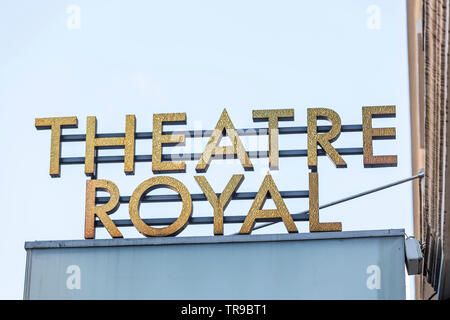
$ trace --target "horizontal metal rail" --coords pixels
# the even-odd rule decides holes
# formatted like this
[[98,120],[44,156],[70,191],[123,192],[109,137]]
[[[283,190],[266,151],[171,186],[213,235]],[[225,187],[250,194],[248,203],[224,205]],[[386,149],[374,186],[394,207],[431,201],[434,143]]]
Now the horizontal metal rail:
[[[143,197],[141,202],[177,202],[182,201],[181,197],[178,193],[173,195],[152,195]],[[309,194],[309,190],[300,190],[296,191],[280,191],[281,196],[285,199],[302,198],[308,198]],[[149,225],[170,225],[178,218],[155,218],[153,219],[142,219]],[[257,193],[255,192],[240,192],[232,195],[232,200],[253,200]],[[191,217],[189,221],[190,224],[210,224],[214,223],[214,218],[210,216],[208,217]],[[246,216],[226,216],[224,219],[224,223],[242,223],[245,219]],[[133,225],[130,219],[118,219],[113,221],[117,226],[130,227]],[[192,201],[207,201],[205,194],[191,194]],[[110,198],[108,197],[96,197],[96,204],[103,204],[108,202]],[[301,214],[296,217],[297,221],[308,221],[308,215]],[[120,203],[129,203],[130,197],[128,196],[118,198]],[[103,223],[97,219],[95,222],[95,227],[104,227]],[[262,221],[273,221],[270,219],[265,219]],[[216,193],[219,198],[220,194]]]
[[[145,203],[156,202],[179,202],[183,200],[179,194],[171,194],[169,195],[150,195],[142,197],[141,202]],[[281,196],[285,199],[300,198],[309,198],[309,190],[299,190],[297,191],[280,191]],[[239,192],[241,193],[236,193],[230,198],[233,200],[253,200],[257,193],[255,192]],[[203,194],[191,194],[192,201],[207,201],[207,197]],[[110,197],[96,197],[96,204],[104,204],[109,201]],[[130,196],[121,196],[119,199],[119,203],[129,203],[130,199]],[[216,193],[217,197],[220,197],[220,193]]]
[[[169,225],[175,222],[177,218],[155,218],[151,219],[142,219],[147,225],[156,226],[160,226]],[[206,216],[204,217],[191,217],[189,220],[189,224],[195,225],[208,224],[214,224],[214,216]],[[236,216],[224,216],[223,221],[225,223],[243,223],[247,216],[240,215]],[[113,221],[117,227],[130,227],[134,226],[131,220],[127,219],[117,219]],[[295,214],[291,215],[294,221],[309,221],[309,215],[301,213],[302,214]],[[97,228],[104,227],[103,222],[96,220],[94,226]],[[266,219],[258,219],[259,222],[273,221],[273,218],[268,218]]]
[[[193,161],[201,159],[202,153],[176,153],[172,154],[162,154],[162,161]],[[168,131],[163,134],[180,134],[195,138],[200,137],[208,137],[212,135],[213,130],[191,130],[187,131]],[[268,135],[269,128],[246,128],[236,130],[238,134],[242,136],[261,135]],[[307,157],[307,149],[294,149],[292,150],[279,150],[279,157]],[[95,163],[124,163],[124,156],[118,155],[116,156],[95,156]],[[279,134],[307,134],[307,126],[297,126],[295,127],[283,127],[279,128]],[[85,157],[60,157],[60,165],[76,165],[85,163]],[[86,140],[86,134],[66,134],[61,136],[61,142],[78,142]],[[354,148],[336,148],[337,152],[342,155],[363,155],[363,148],[356,147]],[[362,132],[362,125],[341,125],[341,132]],[[250,158],[268,158],[268,151],[249,151],[247,153]],[[142,155],[135,155],[135,162],[152,162],[152,154],[144,154]],[[152,139],[153,132],[137,132],[134,139]],[[124,137],[125,133],[104,133],[95,135],[97,138],[118,137]],[[212,159],[228,159],[237,158],[237,156],[227,155],[214,155]],[[327,132],[331,130],[331,126],[317,126],[318,132]],[[318,155],[323,157],[326,153],[322,149],[318,149]],[[114,149],[120,149],[120,147],[111,147]]]
[[[162,134],[177,134],[184,135],[188,137],[197,138],[207,137],[211,136],[213,130],[189,130],[187,131],[167,131]],[[268,135],[268,128],[247,128],[243,129],[237,129],[236,132],[241,136]],[[297,126],[295,127],[279,127],[279,134],[307,134],[307,126]],[[65,134],[61,136],[61,142],[80,142],[86,140],[86,134]],[[341,125],[341,132],[362,132],[362,125]],[[104,133],[95,135],[97,138],[120,137],[124,137],[125,133]],[[135,139],[152,139],[152,132],[135,132]],[[327,132],[331,130],[331,126],[316,126],[319,133]]]
[[[184,154],[162,154],[162,161],[192,161],[199,160],[203,153],[188,153]],[[291,150],[279,150],[279,157],[283,158],[288,157],[307,157],[307,149],[295,149]],[[95,163],[124,163],[124,156],[97,156],[95,159]],[[353,148],[336,148],[336,150],[339,154],[344,156],[349,155],[363,155],[363,148],[355,147]],[[63,165],[85,164],[85,157],[61,157],[59,162]],[[247,153],[250,158],[268,158],[268,151],[251,151]],[[152,162],[152,155],[135,155],[135,162]],[[216,155],[211,158],[214,159],[236,159],[238,156],[231,157],[231,155]],[[325,156],[326,154],[323,149],[318,149],[317,152],[318,156]]]

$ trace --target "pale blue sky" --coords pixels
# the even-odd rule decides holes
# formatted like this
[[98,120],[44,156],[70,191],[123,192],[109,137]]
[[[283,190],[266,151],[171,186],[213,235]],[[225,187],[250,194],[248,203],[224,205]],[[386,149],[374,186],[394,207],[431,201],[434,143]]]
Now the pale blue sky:
[[[237,128],[260,127],[266,123],[252,123],[251,109],[295,108],[295,121],[283,122],[279,126],[306,125],[306,108],[311,107],[328,107],[339,113],[343,124],[361,124],[361,106],[370,105],[397,105],[397,118],[373,121],[375,126],[396,126],[397,140],[374,141],[375,154],[398,154],[398,168],[363,169],[362,156],[346,156],[347,169],[336,169],[326,156],[319,159],[320,204],[325,203],[410,176],[411,172],[406,14],[405,0],[231,1],[75,1],[2,1],[0,5],[0,113],[2,121],[3,155],[1,162],[2,232],[0,236],[0,298],[22,298],[25,265],[24,241],[42,240],[82,239],[84,230],[85,179],[83,166],[64,166],[59,180],[48,176],[50,132],[35,130],[35,117],[78,116],[79,128],[64,131],[68,133],[85,133],[87,115],[97,115],[99,132],[123,132],[126,114],[136,114],[137,131],[152,131],[152,113],[187,112],[187,125],[178,128],[213,129],[225,106]],[[403,228],[412,235],[412,188],[409,183],[400,186],[321,211],[321,221],[341,221],[344,230],[361,230]],[[279,171],[271,172],[280,190],[300,190],[308,188],[308,171],[305,158],[281,158]],[[152,175],[150,163],[138,163],[135,176],[124,176],[122,163],[99,165],[99,178],[115,181],[122,195],[130,195],[136,186]],[[229,162],[213,161],[206,175],[216,192],[220,192],[234,173],[244,173],[237,159]],[[268,169],[268,159],[252,160],[256,171],[247,173],[239,191],[256,191]],[[141,206],[143,217],[178,216],[179,203]],[[187,162],[187,174],[171,174],[184,183],[193,194],[202,192],[193,179],[195,162]],[[306,148],[306,135],[280,136],[280,149]],[[339,147],[362,147],[362,133],[343,133],[334,146]],[[66,10],[72,4],[81,8],[80,29],[68,30]],[[367,28],[367,8],[375,4],[380,10],[380,29]],[[224,214],[247,214],[251,201],[232,201]],[[84,156],[84,143],[63,144],[62,156]],[[204,227],[190,226],[179,236],[212,235],[212,226]],[[285,201],[292,214],[308,209],[308,199],[290,200]],[[208,203],[195,203],[193,215],[213,215]],[[151,154],[151,140],[137,142],[136,154]],[[282,223],[254,233],[287,232]],[[127,218],[127,205],[122,205],[114,217]],[[132,228],[122,230],[125,237],[142,237]],[[237,232],[241,225],[225,225],[225,234]],[[307,223],[297,223],[300,232],[308,232]],[[107,150],[100,154],[122,154],[120,150]],[[97,237],[110,237],[104,230],[97,230]],[[268,148],[263,138],[256,146],[261,149]],[[256,142],[243,137],[246,146]],[[170,214],[160,213],[167,208]]]

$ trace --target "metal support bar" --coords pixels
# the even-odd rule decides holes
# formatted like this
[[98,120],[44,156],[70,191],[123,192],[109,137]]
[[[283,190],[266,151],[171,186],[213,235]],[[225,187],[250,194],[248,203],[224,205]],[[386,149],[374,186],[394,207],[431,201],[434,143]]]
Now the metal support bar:
[[[214,130],[191,130],[187,131],[167,131],[162,134],[179,134],[194,138],[210,137],[213,131]],[[236,132],[241,136],[264,135],[268,135],[268,128],[246,128],[244,129],[237,129]],[[283,127],[279,128],[279,134],[307,134],[307,126],[297,126],[295,127]],[[61,136],[61,142],[80,142],[86,140],[86,134],[66,134]],[[362,125],[341,125],[341,132],[362,132]],[[124,137],[125,133],[104,133],[95,135],[97,138],[118,137]],[[152,139],[152,132],[137,132],[135,135],[135,139]],[[319,133],[327,132],[331,130],[331,126],[318,126],[317,129]]]
[[[370,194],[376,192],[404,183],[410,181],[415,180],[415,179],[424,177],[424,173],[422,170],[420,173],[411,177],[407,178],[376,188],[363,192],[354,195],[335,201],[319,206],[319,209],[323,209],[335,205],[351,200]],[[277,223],[280,221],[275,221],[273,222],[268,223],[258,226],[255,227],[251,230],[255,230],[260,229]],[[300,213],[298,214],[308,214],[309,216],[309,210],[307,210]]]
[[[203,153],[187,153],[185,154],[166,154],[162,155],[162,161],[190,161],[199,160]],[[307,149],[295,149],[291,150],[279,150],[279,157],[307,157]],[[124,163],[124,156],[99,156],[95,158],[95,163]],[[60,160],[60,165],[81,164],[85,164],[85,157],[62,157]],[[341,155],[363,155],[363,148],[359,148],[336,148],[336,151]],[[251,151],[247,153],[250,158],[268,158],[268,151]],[[135,155],[135,162],[152,162],[152,155]],[[226,159],[230,158],[230,155],[217,155],[212,157],[212,159]],[[325,156],[326,154],[323,149],[318,149],[317,152],[318,156]],[[235,160],[238,156],[234,156]]]
[[[141,202],[176,202],[181,201],[180,195],[175,194],[173,195],[156,195],[143,197]],[[309,194],[309,190],[300,190],[298,191],[281,191],[280,193],[283,198],[308,198]],[[149,225],[170,225],[178,218],[155,218],[153,219],[142,219]],[[256,196],[256,192],[242,192],[240,193],[236,193],[232,196],[232,200],[252,200]],[[210,216],[208,217],[191,217],[189,221],[190,224],[210,224],[214,223],[214,218]],[[224,216],[224,223],[241,223],[245,220],[246,216]],[[129,227],[133,226],[131,220],[127,219],[112,220],[119,227]],[[191,197],[193,201],[206,201],[207,199],[204,194],[192,194]],[[294,221],[308,221],[308,214],[300,214],[298,215],[293,215]],[[96,197],[96,204],[103,204],[109,202],[109,197]],[[126,196],[127,197],[120,197],[119,202],[122,203],[129,203],[130,197]],[[95,227],[104,227],[101,221],[97,220],[95,222]],[[262,222],[267,221],[272,221],[272,219],[263,219]],[[219,197],[221,194],[215,194]]]
[[[180,194],[171,194],[169,195],[150,195],[142,197],[141,202],[145,203],[154,202],[178,202],[182,201]],[[283,198],[308,198],[309,194],[309,190],[299,190],[297,191],[281,191],[280,193]],[[253,200],[257,193],[255,192],[239,192],[241,193],[236,193],[232,196],[231,200]],[[203,194],[191,194],[192,201],[207,201],[207,197]],[[105,204],[109,201],[110,197],[96,197],[96,204]],[[119,203],[129,203],[130,199],[130,196],[121,196],[119,199]],[[216,193],[217,197],[220,197],[220,193]]]
[[[156,226],[160,226],[169,225],[176,221],[177,218],[155,218],[151,219],[142,219],[147,225]],[[191,217],[189,220],[189,224],[214,224],[214,217],[210,216],[206,216],[204,217]],[[246,217],[247,216],[240,215],[238,216],[224,216],[223,223],[243,223]],[[133,225],[130,219],[118,219],[113,221],[117,227],[132,227]],[[294,221],[309,221],[309,214],[299,213],[301,214],[293,214],[292,217]],[[98,228],[99,227],[104,227],[103,223],[96,219],[94,226]],[[273,218],[268,218],[266,219],[261,219],[260,222],[273,221]]]

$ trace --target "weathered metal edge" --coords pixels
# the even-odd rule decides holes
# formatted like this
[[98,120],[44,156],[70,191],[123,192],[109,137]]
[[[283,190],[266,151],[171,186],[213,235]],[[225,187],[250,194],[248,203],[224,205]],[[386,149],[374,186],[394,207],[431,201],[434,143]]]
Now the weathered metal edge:
[[280,241],[299,241],[318,240],[341,239],[363,238],[386,237],[393,237],[404,236],[404,229],[387,229],[385,230],[372,230],[354,231],[332,232],[303,233],[287,234],[242,235],[216,236],[171,237],[140,238],[120,239],[65,240],[45,241],[37,241],[25,242],[25,249],[44,249],[67,248],[111,247],[134,246],[171,245],[202,244],[231,243],[267,242]]

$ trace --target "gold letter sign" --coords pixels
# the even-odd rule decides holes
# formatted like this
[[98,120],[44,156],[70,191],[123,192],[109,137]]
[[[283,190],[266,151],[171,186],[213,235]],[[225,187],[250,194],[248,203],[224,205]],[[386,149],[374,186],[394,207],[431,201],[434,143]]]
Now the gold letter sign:
[[[342,231],[342,222],[319,222],[318,156],[328,155],[337,168],[346,168],[347,164],[339,153],[343,155],[362,154],[365,168],[397,166],[397,155],[373,155],[373,140],[396,139],[396,128],[372,128],[372,118],[396,117],[396,105],[362,107],[362,125],[347,125],[342,127],[343,132],[362,132],[363,148],[334,148],[332,143],[339,138],[341,131],[341,119],[335,111],[327,108],[307,108],[307,127],[279,127],[279,121],[294,121],[294,109],[280,109],[252,110],[253,122],[268,122],[268,131],[258,132],[251,129],[236,130],[226,109],[222,111],[214,130],[203,130],[163,132],[163,125],[186,125],[186,113],[163,113],[153,114],[153,132],[136,132],[136,120],[134,115],[126,115],[125,133],[116,133],[97,135],[97,121],[95,116],[87,117],[85,141],[85,158],[79,157],[61,158],[61,142],[84,141],[84,135],[76,134],[61,136],[62,128],[76,128],[78,124],[77,117],[35,118],[36,129],[51,129],[50,173],[51,177],[60,177],[60,164],[85,164],[85,174],[94,178],[86,181],[85,226],[85,239],[95,239],[95,228],[103,225],[113,238],[123,237],[117,226],[133,226],[146,237],[173,236],[181,232],[189,223],[196,224],[213,223],[213,235],[224,235],[224,222],[233,223],[243,221],[239,234],[251,234],[256,222],[283,222],[289,234],[298,232],[294,219],[300,221],[299,215],[291,216],[282,196],[289,198],[300,198],[309,197],[309,232]],[[173,177],[157,175],[161,173],[186,173],[186,161],[199,159],[195,168],[197,173],[207,171],[212,159],[231,157],[239,160],[245,171],[253,170],[253,165],[237,132],[244,136],[268,134],[268,150],[257,150],[257,157],[268,157],[269,171],[265,176],[257,193],[251,192],[236,193],[244,180],[244,174],[233,174],[221,193],[216,193],[206,177],[198,175],[193,177],[203,193],[191,195],[183,183]],[[124,173],[134,174],[135,158],[139,161],[151,161],[154,176],[141,183],[134,191],[129,199],[128,207],[130,220],[120,221],[111,219],[110,214],[116,211],[120,203],[127,202],[128,197],[120,197],[118,187],[111,181],[97,179],[97,163],[124,162]],[[309,190],[279,192],[269,170],[279,170],[279,157],[304,157],[307,151],[309,174]],[[139,210],[141,202],[159,201],[178,201],[182,200],[182,208],[178,218],[169,218],[155,221],[140,218]],[[206,133],[209,139],[202,153],[162,154],[163,146],[185,145],[186,138],[197,138],[197,132]],[[307,134],[307,150],[279,150],[279,140],[280,128],[282,134]],[[239,200],[254,199],[246,217],[238,216],[224,218],[224,212],[232,199]],[[213,210],[213,217],[191,218],[193,201],[208,201]],[[152,139],[152,156],[146,154],[135,156],[135,146],[136,134],[138,139]],[[124,156],[96,156],[100,148],[125,148]],[[159,188],[169,188],[180,195],[157,195],[146,198],[146,193]],[[276,209],[262,209],[268,198],[273,200]],[[98,189],[109,193],[111,197],[95,197]],[[232,145],[219,145],[224,136],[228,136]],[[318,120],[328,120],[331,125],[317,126]],[[289,173],[295,188],[297,171]],[[218,174],[222,177],[226,172],[221,168]],[[209,181],[219,180],[213,175]],[[182,161],[175,159],[179,154]],[[165,227],[156,228],[159,223]]]
[[319,208],[318,185],[318,172],[310,172],[309,175],[309,228],[310,232],[340,231],[342,230],[341,222],[335,222],[319,223]]
[[[246,171],[253,170],[253,166],[251,162],[231,120],[225,108],[224,109],[216,126],[196,167],[196,172],[206,172],[209,166],[212,156],[219,155],[237,155],[242,165]],[[231,146],[218,146],[225,131],[234,145]]]
[[[108,214],[116,211],[119,206],[119,189],[113,182],[106,180],[86,180],[86,196],[85,219],[85,239],[91,239],[95,238],[95,216],[97,216],[113,238],[122,238],[123,236]],[[110,198],[108,202],[101,206],[96,206],[95,202],[97,190],[102,190],[110,193]]]
[[268,121],[269,135],[269,168],[272,170],[278,170],[279,166],[279,158],[278,135],[279,131],[278,126],[278,121],[288,121],[294,119],[294,109],[278,109],[274,110],[253,110],[253,117],[254,121]]
[[[307,108],[307,120],[308,124],[307,128],[308,132],[308,165],[311,170],[317,167],[317,144],[320,144],[322,148],[338,168],[346,168],[346,163],[331,144],[333,142],[339,138],[341,129],[341,121],[339,115],[333,110],[325,108]],[[330,121],[332,124],[331,130],[323,134],[317,134],[317,119],[326,120]]]
[[212,188],[204,176],[196,176],[194,177],[197,182],[214,210],[214,235],[223,235],[223,217],[224,211],[228,205],[230,201],[232,196],[239,187],[244,179],[244,175],[240,174],[237,174],[232,176],[232,177],[219,197],[217,195]]
[[362,107],[363,123],[363,143],[364,163],[364,167],[368,168],[373,167],[378,167],[397,166],[397,156],[395,155],[373,156],[373,145],[372,140],[383,139],[395,139],[396,135],[396,131],[395,128],[372,128],[372,118],[395,117],[396,111],[394,106],[375,106],[371,107]]
[[[192,201],[190,193],[184,185],[178,180],[174,178],[166,176],[161,176],[159,177],[154,177],[146,180],[137,187],[130,198],[129,207],[129,213],[131,221],[139,232],[148,237],[153,236],[166,236],[175,235],[182,231],[186,226],[191,215],[192,211]],[[142,220],[139,214],[139,208],[141,200],[145,193],[158,188],[162,188],[162,187],[170,189],[179,193],[182,200],[182,208],[181,213],[177,219],[170,226],[162,228],[155,228],[148,225]]]
[[51,118],[35,118],[35,126],[38,130],[47,129],[51,129],[51,139],[50,162],[50,175],[53,177],[60,177],[60,153],[61,143],[60,139],[61,133],[61,128],[76,128],[78,124],[77,117],[55,117]]
[[[250,234],[257,219],[267,219],[271,220],[281,218],[285,225],[289,233],[297,233],[298,230],[286,206],[270,173],[267,173],[254,200],[246,218],[240,230],[240,234]],[[278,209],[262,209],[269,193],[277,208]]]
[[185,162],[176,162],[162,161],[162,145],[169,145],[184,144],[185,139],[185,135],[175,135],[163,134],[162,131],[163,124],[170,122],[173,124],[186,124],[186,113],[169,113],[165,114],[153,114],[153,125],[152,148],[152,171],[156,173],[181,172],[185,172]]
[[97,148],[125,148],[124,165],[124,172],[127,174],[134,174],[134,164],[135,142],[135,115],[127,115],[126,120],[125,137],[111,137],[97,138],[96,135],[97,121],[95,116],[91,116],[87,117],[86,141],[85,164],[85,174],[92,177],[96,177],[96,168],[95,159],[97,152]]

